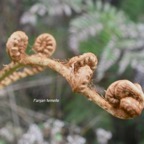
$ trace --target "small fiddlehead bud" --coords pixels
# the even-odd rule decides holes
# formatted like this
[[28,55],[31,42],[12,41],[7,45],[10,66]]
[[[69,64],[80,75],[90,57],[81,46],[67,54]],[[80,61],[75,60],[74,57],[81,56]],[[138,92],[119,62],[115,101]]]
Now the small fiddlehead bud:
[[26,54],[25,53],[27,46],[28,42],[28,38],[26,34],[25,33],[21,31],[16,31],[18,32],[14,32],[9,38],[6,45],[7,49],[6,49],[9,55],[13,61],[19,61],[24,58]]
[[69,60],[68,65],[72,71],[72,75],[70,79],[70,83],[72,87],[73,91],[80,92],[78,91],[83,92],[84,90],[90,82],[91,79],[94,71],[96,67],[97,63],[97,59],[95,55],[91,53],[86,53],[84,54],[79,56],[73,57],[73,58]]
[[56,48],[56,42],[53,36],[49,34],[45,33],[46,34],[40,34],[42,35],[38,36],[34,44],[33,49],[33,50],[41,55],[48,57],[50,57],[54,52]]
[[87,65],[94,71],[96,68],[98,60],[97,60],[96,56],[92,53],[85,53],[85,54],[78,56],[76,56],[70,59],[68,63],[69,66],[71,67],[75,67],[75,71],[76,70],[80,67]]
[[143,110],[144,98],[142,89],[140,85],[138,84],[134,84],[131,82],[127,80],[120,80],[111,84],[108,88],[106,92],[105,98],[111,105],[117,109],[118,108],[123,110],[132,117],[134,117],[141,114],[142,110]]

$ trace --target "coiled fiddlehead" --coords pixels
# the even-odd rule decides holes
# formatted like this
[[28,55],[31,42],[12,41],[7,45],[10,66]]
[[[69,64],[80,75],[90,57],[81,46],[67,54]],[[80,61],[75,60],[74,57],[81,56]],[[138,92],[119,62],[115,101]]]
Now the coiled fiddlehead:
[[18,32],[14,32],[9,38],[7,42],[6,47],[7,52],[13,61],[21,61],[19,60],[24,59],[25,55],[26,55],[25,53],[27,46],[28,42],[28,38],[26,34],[25,33],[21,31],[16,31]]
[[49,34],[45,33],[46,34],[40,34],[42,35],[38,36],[34,44],[33,49],[35,52],[43,56],[50,57],[54,52],[56,48],[56,42],[53,36]]
[[105,97],[108,102],[114,107],[119,109],[123,109],[126,113],[133,117],[141,114],[141,113],[143,109],[143,105],[144,101],[143,92],[141,86],[138,84],[134,84],[131,82],[127,80],[120,80],[111,84],[108,88],[106,92],[106,93]]
[[92,71],[93,69],[93,72],[96,68],[98,60],[97,60],[96,56],[92,53],[85,53],[85,54],[71,58],[68,63],[68,64],[70,67],[74,67],[75,71],[76,70],[80,67],[87,65],[91,68]]
[[85,89],[90,82],[97,64],[97,60],[96,56],[92,53],[85,53],[85,54],[75,57],[71,58],[68,63],[67,65],[68,65],[72,72],[72,74],[70,78],[70,83],[73,90],[73,91],[77,92],[79,91],[84,92]]
[[[13,61],[12,63],[5,68],[4,67],[3,73],[6,73],[4,72],[9,71],[15,67],[16,67],[17,63],[18,63],[23,60],[23,62],[25,58],[29,56],[25,53],[28,43],[28,39],[27,35],[24,32],[20,31],[16,31],[18,32],[14,32],[9,38],[6,45],[7,47],[7,49],[6,49],[9,55]],[[56,42],[54,38],[49,34],[45,34],[47,33],[39,35],[35,41],[33,48],[34,51],[42,57],[47,57],[51,56],[54,52],[56,48]],[[16,72],[16,71],[10,75],[0,82],[0,86],[1,88],[12,83],[17,80],[28,76],[36,74],[44,70],[46,68],[38,66],[33,66],[35,67],[28,68],[24,68],[23,71],[19,72]]]

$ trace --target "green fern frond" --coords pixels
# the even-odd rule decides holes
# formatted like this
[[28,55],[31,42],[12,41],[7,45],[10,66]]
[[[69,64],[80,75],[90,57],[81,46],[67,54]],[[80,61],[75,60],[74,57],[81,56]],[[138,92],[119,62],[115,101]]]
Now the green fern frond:
[[121,9],[123,9],[129,16],[132,20],[139,20],[139,18],[143,15],[144,9],[143,10],[144,5],[144,1],[142,0],[132,1],[134,0],[125,0],[123,1],[122,1],[121,5]]
[[47,8],[47,12],[48,10],[49,15],[53,16],[56,15],[61,15],[66,14],[64,15],[70,16],[72,14],[72,10],[76,12],[77,13],[78,13],[82,12],[83,8],[83,4],[82,1],[84,0],[52,0],[54,1],[50,0],[42,0],[41,3],[45,5]]
[[[70,26],[70,39],[69,44],[71,49],[76,52],[80,51],[82,52],[89,51],[93,52],[97,55],[100,56],[100,60],[97,71],[97,80],[101,80],[103,77],[106,71],[110,69],[117,62],[119,67],[118,68],[117,74],[122,74],[126,69],[129,65],[132,66],[133,61],[138,62],[137,58],[138,59],[140,60],[144,55],[143,51],[141,51],[136,54],[136,52],[144,47],[144,33],[143,35],[144,29],[144,24],[138,23],[140,24],[137,24],[131,21],[122,11],[118,11],[113,7],[107,3],[103,5],[102,5],[99,0],[97,4],[96,2],[96,7],[92,10],[79,16],[71,21]],[[82,44],[90,43],[93,36],[96,42],[94,43],[95,47],[89,44],[87,48]],[[121,54],[124,53],[123,55]]]

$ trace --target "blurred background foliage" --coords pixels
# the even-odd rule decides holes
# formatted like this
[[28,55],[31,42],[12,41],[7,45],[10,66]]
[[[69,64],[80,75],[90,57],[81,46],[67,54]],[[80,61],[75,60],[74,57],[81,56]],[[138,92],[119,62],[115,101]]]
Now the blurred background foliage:
[[[85,52],[92,52],[96,54],[99,60],[97,69],[93,78],[94,87],[102,96],[108,86],[114,81],[121,79],[127,79],[139,83],[144,87],[144,8],[144,0],[139,0],[135,1],[129,0],[30,0],[1,0],[0,11],[0,58],[1,67],[10,61],[5,51],[5,46],[7,39],[11,33],[17,30],[23,30],[28,34],[29,38],[28,53],[32,52],[31,48],[36,36],[42,33],[50,33],[56,38],[57,44],[57,49],[53,57],[65,60],[73,56],[81,54]],[[0,144],[59,144],[140,144],[144,143],[143,114],[139,117],[132,120],[121,120],[113,117],[81,95],[73,93],[65,80],[54,72],[49,69],[35,76],[27,78],[11,85],[0,92],[0,96],[1,100],[0,105]],[[59,103],[37,103],[32,101],[35,99],[59,99]]]

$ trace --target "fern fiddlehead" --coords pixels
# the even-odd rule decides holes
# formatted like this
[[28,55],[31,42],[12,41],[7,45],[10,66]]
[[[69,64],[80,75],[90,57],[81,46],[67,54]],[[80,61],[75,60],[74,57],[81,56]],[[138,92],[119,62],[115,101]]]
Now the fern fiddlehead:
[[[141,114],[144,106],[144,95],[141,86],[137,84],[134,84],[127,80],[123,80],[117,81],[113,83],[109,86],[107,90],[104,98],[99,95],[96,91],[92,89],[89,85],[92,79],[93,73],[96,68],[97,64],[97,57],[92,53],[86,53],[82,55],[73,57],[66,62],[65,63],[55,60],[49,58],[55,50],[56,44],[55,39],[51,35],[47,34],[40,35],[36,40],[33,48],[36,53],[28,56],[25,52],[27,43],[26,41],[22,41],[22,45],[20,40],[24,40],[22,39],[28,40],[26,36],[23,32],[15,32],[9,39],[7,45],[7,51],[13,61],[10,65],[6,66],[1,72],[1,77],[0,88],[5,86],[21,78],[38,73],[48,67],[56,71],[60,74],[67,80],[71,87],[74,92],[77,92],[82,94],[89,98],[92,101],[114,116],[123,119],[128,119],[133,118]],[[21,67],[26,67],[24,66],[28,66],[31,68],[24,68],[23,71],[17,71],[17,69]],[[6,70],[11,72],[7,72],[5,75]],[[20,36],[23,35],[24,37]]]

